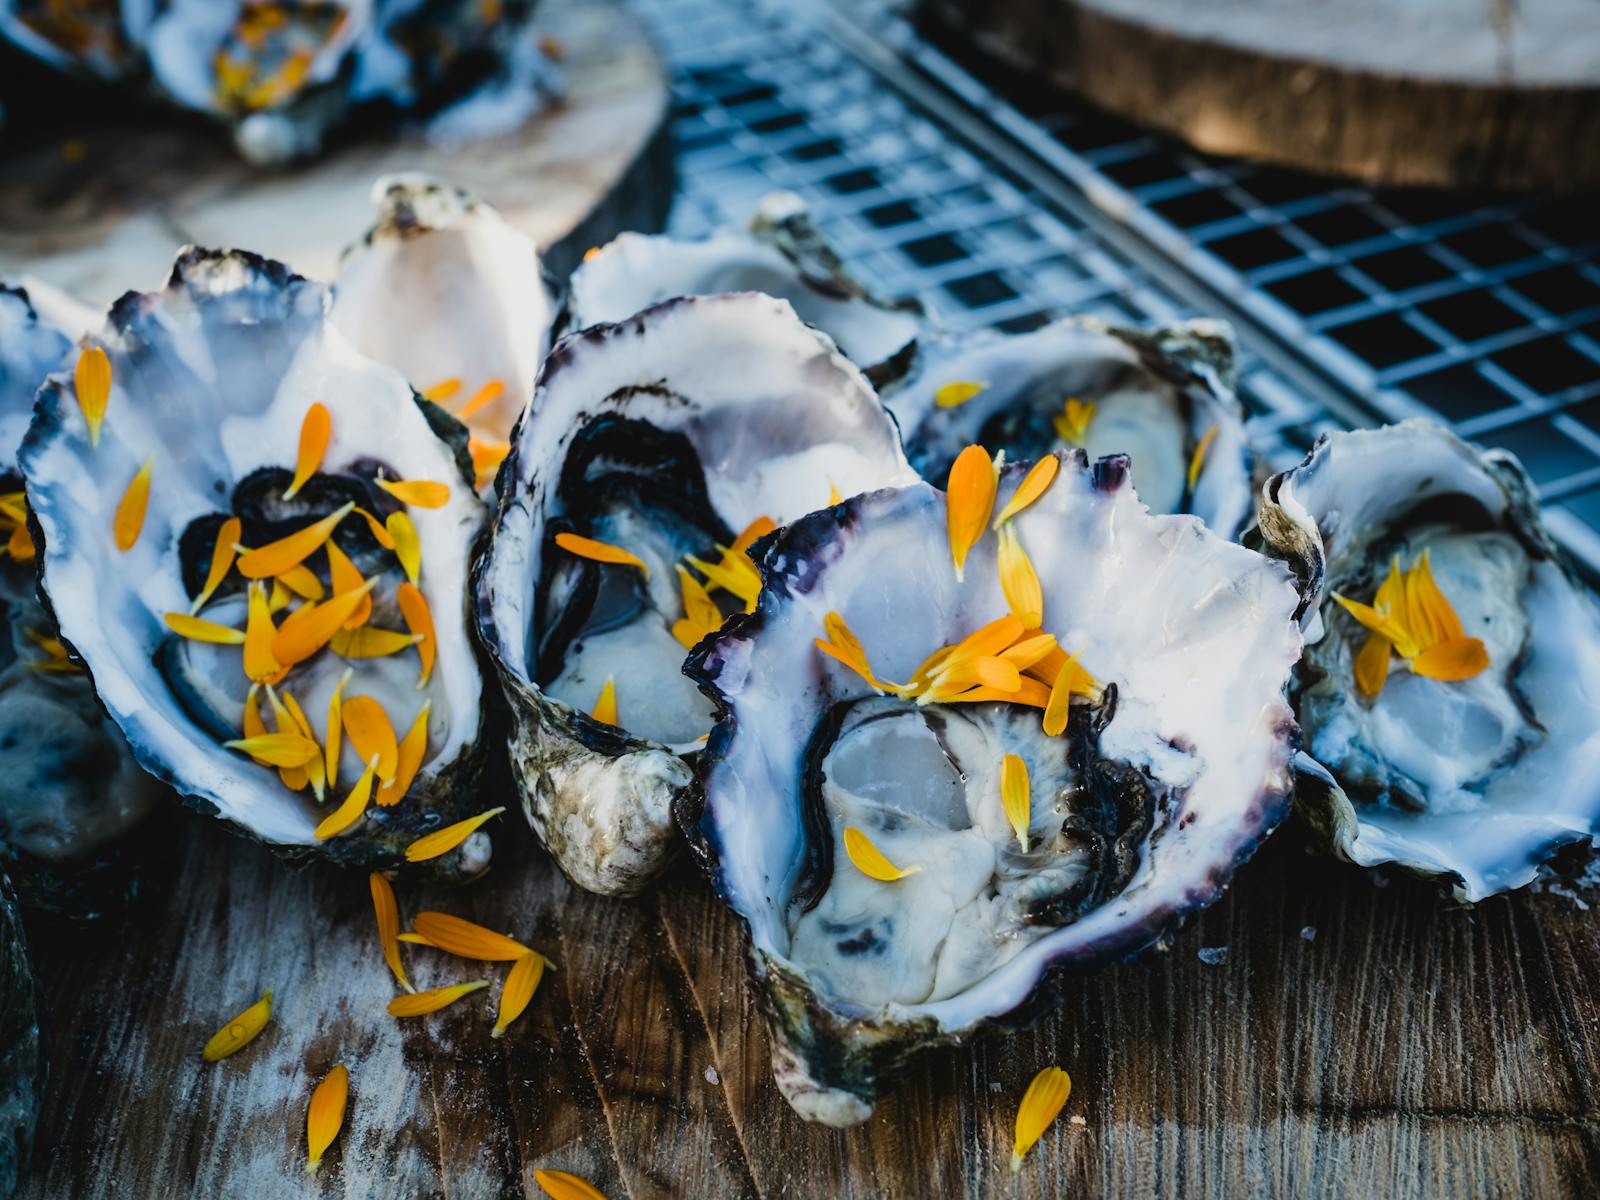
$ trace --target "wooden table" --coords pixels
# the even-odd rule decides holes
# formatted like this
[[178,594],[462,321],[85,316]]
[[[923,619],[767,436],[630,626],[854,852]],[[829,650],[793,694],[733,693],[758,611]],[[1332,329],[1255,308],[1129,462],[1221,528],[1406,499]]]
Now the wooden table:
[[[1600,1165],[1595,1078],[1600,1049],[1600,921],[1568,895],[1526,893],[1462,909],[1423,885],[1308,858],[1291,827],[1242,872],[1228,896],[1162,951],[1085,979],[1059,1012],[1029,1031],[923,1057],[862,1127],[842,1133],[800,1122],[771,1083],[767,1037],[743,983],[741,933],[685,860],[656,892],[631,902],[600,899],[571,889],[516,822],[489,879],[463,891],[399,892],[403,919],[425,907],[455,912],[521,937],[556,961],[527,1012],[498,1043],[489,1038],[498,984],[433,1017],[399,1023],[383,1011],[395,988],[378,951],[365,879],[322,867],[292,872],[257,846],[185,813],[171,838],[170,876],[155,882],[140,909],[86,942],[35,928],[34,947],[49,1012],[51,1074],[27,1196],[535,1196],[534,1167],[575,1170],[615,1197],[1219,1196],[1588,1195]],[[1052,1061],[1071,1071],[1075,1092],[1018,1177],[1007,1171],[1014,1106],[1032,1073]],[[350,1120],[314,1183],[304,1182],[304,1117],[310,1087],[337,1061],[352,1069]],[[258,1042],[220,1065],[199,1058],[206,1037],[270,986],[278,1012]],[[410,946],[405,953],[418,987],[503,974]],[[1202,962],[1199,949],[1226,948],[1225,962]]]

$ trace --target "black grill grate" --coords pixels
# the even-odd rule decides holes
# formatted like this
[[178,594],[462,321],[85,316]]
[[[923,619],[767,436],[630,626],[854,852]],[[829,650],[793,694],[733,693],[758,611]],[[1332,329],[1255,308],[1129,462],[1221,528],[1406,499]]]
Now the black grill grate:
[[1377,190],[1203,155],[1071,100],[1015,93],[1015,76],[963,60],[959,65],[887,9],[759,0],[638,0],[677,74],[675,121],[683,189],[673,228],[686,235],[745,220],[761,194],[782,187],[804,195],[834,243],[864,278],[889,293],[919,295],[947,325],[1021,330],[1069,311],[1143,323],[1221,308],[1240,324],[1247,351],[1241,382],[1254,436],[1280,464],[1296,457],[1322,427],[1433,412],[1466,436],[1519,453],[1540,487],[1556,530],[1591,568],[1600,566],[1600,227],[1595,199],[1508,201]]

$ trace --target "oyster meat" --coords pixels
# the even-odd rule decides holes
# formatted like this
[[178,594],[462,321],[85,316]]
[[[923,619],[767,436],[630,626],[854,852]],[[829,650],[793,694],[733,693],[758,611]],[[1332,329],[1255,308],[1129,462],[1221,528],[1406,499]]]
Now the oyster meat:
[[760,603],[695,648],[686,669],[716,704],[719,718],[698,764],[699,790],[683,800],[681,820],[718,891],[749,930],[749,966],[772,1029],[777,1083],[802,1117],[841,1126],[866,1119],[881,1081],[917,1049],[1026,1019],[1049,1003],[1057,977],[1133,954],[1162,939],[1191,911],[1210,903],[1287,809],[1297,732],[1283,692],[1302,642],[1293,615],[1298,597],[1285,566],[1216,536],[1190,516],[1151,516],[1130,487],[1128,459],[1116,455],[1090,465],[1080,449],[1002,470],[996,487],[988,455],[975,447],[961,458],[949,496],[925,483],[870,493],[798,520],[766,546]]
[[0,608],[5,618],[5,633],[0,636],[0,745],[6,746],[6,769],[0,777],[0,854],[24,904],[86,920],[120,906],[134,880],[120,844],[157,803],[161,787],[134,762],[119,729],[97,703],[88,679],[68,657],[49,613],[39,603],[36,591],[37,555],[27,524],[27,506],[15,457],[33,411],[34,395],[46,376],[65,362],[72,344],[66,332],[34,307],[29,291],[0,284],[0,535],[6,538],[0,557]]
[[[358,354],[330,324],[327,290],[255,255],[184,250],[164,291],[124,296],[79,352],[72,372],[50,377],[19,455],[43,559],[41,593],[139,762],[194,805],[291,854],[315,853],[356,864],[394,865],[411,840],[488,805],[478,791],[486,751],[484,695],[463,602],[469,560],[486,514],[472,487],[461,426],[413,393],[397,373]],[[433,868],[468,875],[485,866],[488,840],[475,836]]]
[[1015,459],[1030,460],[1059,448],[1082,447],[1091,459],[1116,452],[1129,455],[1138,496],[1156,513],[1194,513],[1224,537],[1236,537],[1252,514],[1252,457],[1233,385],[1235,350],[1231,328],[1218,321],[1196,320],[1147,331],[1120,328],[1089,318],[1065,318],[1026,333],[1008,336],[989,332],[931,339],[924,345],[915,374],[885,393],[884,400],[901,425],[909,459],[927,481],[941,483],[961,448],[975,442]]
[[1268,481],[1258,521],[1265,547],[1292,563],[1304,582],[1308,644],[1292,690],[1308,753],[1298,793],[1301,809],[1339,855],[1363,867],[1391,863],[1446,880],[1461,900],[1474,901],[1528,883],[1556,848],[1600,832],[1600,610],[1573,576],[1541,524],[1532,485],[1516,459],[1505,451],[1480,450],[1430,421],[1409,421],[1383,429],[1324,435],[1302,464]]
[[790,192],[770,193],[759,205],[748,232],[726,230],[697,241],[627,232],[603,247],[591,251],[570,278],[565,329],[622,320],[659,301],[678,296],[753,291],[787,300],[801,318],[830,336],[842,352],[879,387],[902,374],[913,360],[921,327],[921,307],[912,301],[882,301],[856,281],[817,229],[802,200]]
[[526,405],[538,368],[549,348],[556,303],[555,288],[544,275],[535,244],[486,205],[460,190],[419,175],[380,177],[372,191],[380,218],[362,241],[347,251],[335,289],[333,321],[360,351],[397,369],[425,396],[454,410],[472,433],[469,446],[480,486],[487,486],[508,450],[509,432]]
[[911,478],[892,422],[861,373],[781,301],[750,293],[669,300],[618,324],[598,326],[564,337],[550,353],[498,484],[499,510],[476,585],[480,629],[510,702],[515,727],[513,765],[532,826],[571,879],[591,892],[637,892],[659,871],[674,844],[670,801],[689,782],[691,760],[712,723],[711,705],[680,672],[686,649],[719,626],[726,613],[752,604],[760,581],[746,553],[752,540],[833,498]]

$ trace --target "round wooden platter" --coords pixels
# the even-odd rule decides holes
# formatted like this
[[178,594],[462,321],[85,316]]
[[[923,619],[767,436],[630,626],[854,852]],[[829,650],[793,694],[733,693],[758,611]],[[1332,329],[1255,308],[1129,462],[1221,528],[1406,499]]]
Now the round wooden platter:
[[1572,0],[1107,0],[919,0],[922,17],[1041,77],[1073,89],[1120,115],[1175,133],[1205,152],[1250,157],[1389,184],[1463,188],[1580,190],[1600,186],[1600,5]]
[[375,219],[369,196],[375,178],[398,171],[420,171],[471,190],[537,241],[551,271],[563,276],[585,249],[625,229],[658,229],[670,207],[673,185],[667,72],[636,18],[610,3],[546,0],[537,17],[540,29],[561,46],[563,92],[513,133],[452,147],[431,143],[419,130],[396,130],[343,142],[311,163],[267,172],[239,160],[225,133],[180,122],[156,124],[102,119],[0,160],[0,273],[37,277],[99,307],[130,289],[148,290],[163,283],[175,252],[182,244],[249,249],[279,259],[308,277],[331,279],[344,248],[359,238]]

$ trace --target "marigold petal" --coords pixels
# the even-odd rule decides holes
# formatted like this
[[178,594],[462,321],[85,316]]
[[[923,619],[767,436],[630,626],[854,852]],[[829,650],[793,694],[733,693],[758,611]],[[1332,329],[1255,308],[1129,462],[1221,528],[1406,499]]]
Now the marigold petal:
[[1068,445],[1082,447],[1085,443],[1098,406],[1093,401],[1084,401],[1070,396],[1064,402],[1062,411],[1053,420],[1054,430],[1061,441]]
[[401,652],[423,641],[420,635],[385,629],[368,624],[355,629],[342,629],[330,639],[329,644],[334,653],[349,659],[369,659],[385,657]]
[[879,881],[892,882],[920,872],[922,868],[918,864],[904,869],[895,865],[875,846],[864,832],[854,827],[847,827],[842,831],[846,853],[853,865],[865,875]]
[[996,473],[990,456],[982,446],[968,445],[957,457],[951,468],[947,482],[946,496],[948,537],[952,559],[958,580],[964,578],[964,566],[967,556],[981,537],[989,522],[997,489]]
[[1388,676],[1393,646],[1389,639],[1378,633],[1369,633],[1356,657],[1354,664],[1354,678],[1361,696],[1371,699],[1380,694]]
[[618,722],[616,691],[613,678],[609,675],[590,714],[594,720],[606,725],[616,726]]
[[1007,753],[1002,758],[1000,778],[1000,790],[1004,810],[1024,853],[1028,851],[1028,835],[1031,823],[1031,795],[1028,770],[1025,762],[1019,755]]
[[501,805],[423,836],[406,847],[405,856],[408,862],[421,862],[442,856],[463,843],[469,836],[490,819],[505,812],[506,808]]
[[387,517],[386,528],[390,548],[395,553],[410,583],[416,584],[420,576],[421,560],[421,543],[414,524],[407,513],[398,511]]
[[378,581],[374,578],[366,581],[358,588],[339,594],[319,604],[307,604],[288,615],[272,639],[271,654],[281,665],[292,666],[309,658],[323,648],[364,602],[370,607],[369,593]]
[[399,929],[398,907],[394,892],[387,878],[377,871],[369,874],[369,883],[382,953],[397,981],[408,992],[414,992],[415,988],[408,981],[400,955],[398,939]]
[[1042,661],[1058,648],[1055,637],[1050,634],[1037,634],[1018,641],[1001,652],[1000,656],[1015,665],[1019,671],[1025,671]]
[[275,767],[295,768],[304,766],[307,761],[320,751],[316,743],[296,732],[275,732],[224,742],[226,748],[237,750]]
[[[379,521],[377,517],[367,509],[357,506],[353,511],[364,520],[372,537],[385,549],[392,551],[396,550],[396,544],[395,539],[384,523]],[[391,517],[404,515],[396,511]]]
[[735,555],[725,550],[719,562],[713,564],[689,554],[684,560],[705,576],[712,586],[721,588],[736,596],[748,606],[754,604],[760,594],[761,582],[759,574],[745,555]]
[[155,455],[151,453],[145,460],[126,488],[116,508],[113,524],[115,544],[120,551],[126,552],[132,548],[141,534],[146,514]]
[[1032,1080],[1018,1109],[1011,1167],[1013,1172],[1020,1170],[1023,1159],[1058,1116],[1071,1092],[1071,1079],[1065,1071],[1053,1066],[1044,1068]]
[[993,528],[997,528],[1037,501],[1051,485],[1059,471],[1059,461],[1053,453],[1038,460],[1024,478],[994,521]]
[[437,647],[437,638],[430,608],[424,595],[416,585],[408,581],[400,585],[396,593],[396,600],[409,630],[421,639],[417,644],[420,662],[419,688],[425,686],[429,679],[435,663]]
[[775,531],[777,527],[775,521],[767,515],[754,518],[738,536],[729,548],[730,553],[746,555],[753,544],[761,538]]
[[[337,544],[337,539],[330,537],[324,547],[329,566],[331,589],[335,596],[361,589],[366,581],[356,566]],[[372,609],[371,597],[369,592],[362,601],[340,627],[346,630],[359,628],[369,619]]]
[[328,408],[319,402],[314,402],[309,407],[302,421],[298,444],[296,468],[291,484],[282,496],[284,500],[291,500],[320,467],[329,442],[331,431],[331,418]]
[[555,541],[558,547],[577,556],[599,562],[637,567],[648,578],[650,573],[648,565],[635,555],[619,546],[574,534],[563,532],[555,535]]
[[97,446],[103,421],[107,410],[112,379],[112,371],[108,356],[102,347],[90,346],[79,352],[74,371],[74,388],[80,409],[85,417],[91,446]]
[[1073,661],[1071,656],[1067,656],[1067,660],[1059,667],[1049,693],[1042,721],[1043,732],[1050,737],[1057,737],[1065,730],[1069,716],[1073,676]]
[[1212,424],[1198,441],[1192,455],[1187,469],[1186,484],[1187,490],[1192,493],[1202,472],[1207,453],[1218,432],[1218,425]]
[[402,503],[418,508],[437,509],[448,503],[450,492],[448,485],[437,481],[417,480],[398,480],[392,481],[379,478],[374,480],[380,488]]
[[459,392],[463,385],[461,379],[457,377],[450,377],[440,381],[425,389],[421,393],[424,398],[435,403],[443,403]]
[[1380,635],[1397,644],[1409,641],[1407,633],[1399,624],[1380,609],[1351,600],[1337,592],[1332,592],[1333,599],[1363,626],[1372,632]]
[[427,911],[416,914],[412,927],[432,946],[461,957],[483,961],[515,961],[531,949],[509,937],[462,918],[440,912]]
[[494,1039],[502,1037],[506,1029],[528,1006],[542,978],[545,964],[542,956],[531,951],[516,960],[505,978],[499,1000],[497,1018],[491,1034]]
[[336,786],[342,739],[342,699],[343,689],[352,676],[352,670],[346,669],[342,674],[329,701],[326,724],[325,745],[325,771],[327,786],[331,788]]
[[1439,588],[1432,573],[1430,553],[1425,549],[1413,570],[1416,582],[1408,590],[1408,602],[1415,596],[1415,605],[1425,616],[1431,630],[1433,640],[1447,642],[1464,637],[1464,630],[1453,607]]
[[382,807],[392,806],[405,796],[415,778],[426,755],[431,701],[425,701],[408,730],[397,746],[397,764],[393,780],[380,786],[376,799],[377,804]]
[[213,548],[212,557],[205,584],[192,602],[189,611],[191,615],[199,612],[209,600],[226,577],[233,564],[236,553],[235,546],[242,534],[242,523],[238,517],[229,517],[220,527]]
[[377,759],[377,775],[385,781],[394,779],[397,768],[398,745],[392,722],[377,700],[367,695],[357,695],[343,702],[341,716],[344,735],[363,762]]
[[170,612],[163,615],[165,622],[178,635],[187,639],[219,644],[242,645],[247,637],[243,630],[191,616],[184,613]]
[[457,414],[458,419],[465,422],[482,410],[499,399],[506,390],[505,380],[496,378],[488,381],[470,398]]
[[335,836],[351,826],[364,814],[371,796],[376,772],[377,760],[375,755],[368,763],[357,783],[337,810],[327,816],[314,830],[315,840],[321,841]]
[[328,515],[286,536],[264,546],[246,551],[239,556],[236,566],[241,575],[251,579],[262,579],[281,576],[302,562],[325,543],[339,524],[356,507],[353,503],[347,503]]
[[270,1019],[272,1010],[272,991],[268,988],[260,999],[234,1017],[208,1040],[202,1052],[204,1060],[214,1062],[233,1054],[249,1043],[263,1030]]
[[1032,561],[1023,548],[1014,529],[1008,525],[1001,528],[998,559],[1001,587],[1012,613],[1028,629],[1036,628],[1042,623],[1043,607],[1042,589]]
[[723,621],[722,612],[703,585],[683,566],[677,564],[675,568],[679,580],[685,614],[689,621],[700,627],[719,628]]
[[1488,668],[1489,660],[1484,642],[1476,638],[1458,637],[1429,647],[1410,660],[1411,669],[1418,675],[1436,680],[1454,682],[1472,678]]
[[17,562],[29,562],[36,556],[37,550],[31,534],[26,524],[22,523],[17,525],[12,531],[7,541],[5,549]]
[[567,1172],[540,1168],[534,1171],[536,1183],[554,1200],[605,1200],[604,1195],[585,1179]]
[[315,602],[323,600],[327,592],[314,572],[302,563],[294,566],[274,577],[275,587],[280,585],[301,598]]
[[343,1125],[348,1096],[348,1070],[343,1064],[334,1066],[314,1090],[308,1107],[307,1126],[308,1156],[306,1171],[309,1175],[317,1170],[326,1151],[338,1135]]
[[946,409],[960,406],[983,392],[989,385],[984,382],[961,380],[953,380],[945,383],[938,387],[933,395],[936,408]]

